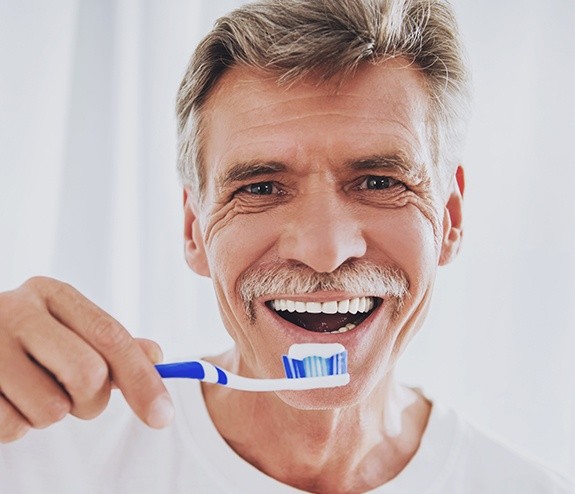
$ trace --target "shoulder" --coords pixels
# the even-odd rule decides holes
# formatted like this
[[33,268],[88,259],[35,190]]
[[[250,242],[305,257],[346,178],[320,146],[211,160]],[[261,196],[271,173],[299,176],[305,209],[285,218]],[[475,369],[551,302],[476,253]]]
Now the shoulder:
[[571,480],[548,467],[539,461],[491,434],[487,433],[463,418],[452,410],[437,406],[431,419],[436,421],[436,429],[447,429],[452,431],[452,445],[449,459],[444,478],[446,482],[461,486],[465,485],[472,486],[471,492],[502,492],[528,494],[534,493],[575,494],[575,483]]

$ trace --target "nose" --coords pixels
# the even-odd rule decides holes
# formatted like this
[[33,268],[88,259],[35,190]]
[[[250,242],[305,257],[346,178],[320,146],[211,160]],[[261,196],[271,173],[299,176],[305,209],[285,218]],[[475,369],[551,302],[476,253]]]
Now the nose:
[[361,230],[361,224],[354,215],[353,209],[343,201],[333,197],[330,193],[313,193],[298,201],[298,205],[294,207],[293,215],[284,226],[279,242],[279,254],[281,258],[303,263],[317,272],[326,273],[333,272],[347,260],[353,258],[359,258],[365,255],[367,246]]

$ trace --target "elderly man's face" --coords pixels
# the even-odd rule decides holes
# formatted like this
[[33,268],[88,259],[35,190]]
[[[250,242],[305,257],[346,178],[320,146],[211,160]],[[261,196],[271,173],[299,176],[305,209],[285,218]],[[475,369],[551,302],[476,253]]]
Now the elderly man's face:
[[281,357],[294,342],[340,342],[348,349],[351,385],[340,389],[283,394],[281,398],[297,407],[327,407],[353,403],[365,396],[391,367],[426,315],[437,265],[449,261],[459,247],[462,171],[451,185],[441,182],[441,174],[432,163],[428,129],[428,100],[421,74],[399,59],[380,64],[361,66],[355,76],[341,84],[322,84],[313,79],[280,88],[273,77],[245,68],[232,68],[223,76],[209,98],[206,108],[204,158],[207,186],[201,207],[188,195],[186,202],[186,253],[189,264],[198,272],[212,277],[225,325],[238,346],[241,373],[261,377],[282,376]]

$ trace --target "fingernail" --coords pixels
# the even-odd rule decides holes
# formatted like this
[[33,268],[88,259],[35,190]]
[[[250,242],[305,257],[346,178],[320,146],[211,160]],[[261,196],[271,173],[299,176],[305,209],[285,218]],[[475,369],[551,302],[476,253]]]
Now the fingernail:
[[172,421],[174,414],[174,408],[171,400],[167,395],[162,395],[155,399],[150,408],[146,421],[149,426],[159,429],[168,426]]

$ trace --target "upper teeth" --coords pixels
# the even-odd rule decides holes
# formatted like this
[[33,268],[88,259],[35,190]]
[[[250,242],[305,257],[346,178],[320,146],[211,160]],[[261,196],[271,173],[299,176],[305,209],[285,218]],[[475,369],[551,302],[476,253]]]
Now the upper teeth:
[[344,313],[348,313],[355,314],[359,312],[363,313],[368,312],[374,307],[374,299],[371,297],[357,297],[359,298],[348,299],[339,301],[317,302],[305,302],[282,299],[277,299],[272,301],[273,308],[277,311],[283,311],[303,313],[323,313],[327,314]]

